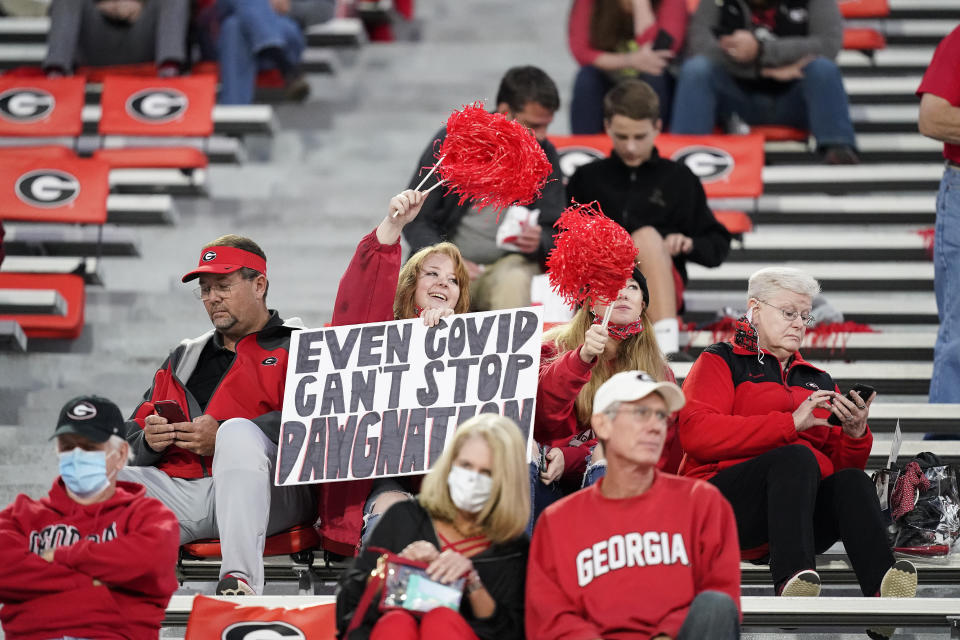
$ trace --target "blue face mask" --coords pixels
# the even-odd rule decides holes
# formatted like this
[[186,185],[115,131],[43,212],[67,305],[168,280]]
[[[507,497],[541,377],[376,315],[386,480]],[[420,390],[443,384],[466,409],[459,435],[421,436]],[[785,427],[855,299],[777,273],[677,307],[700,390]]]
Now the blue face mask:
[[88,451],[78,448],[59,453],[59,466],[60,474],[66,486],[72,493],[81,498],[91,497],[106,488],[109,483],[106,470],[106,455],[104,451]]

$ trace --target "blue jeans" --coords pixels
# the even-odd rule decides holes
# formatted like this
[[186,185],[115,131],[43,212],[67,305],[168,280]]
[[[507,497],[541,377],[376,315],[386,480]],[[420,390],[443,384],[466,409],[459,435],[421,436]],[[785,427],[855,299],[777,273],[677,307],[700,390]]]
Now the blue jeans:
[[948,166],[942,178],[937,199],[937,212],[934,244],[935,292],[940,325],[934,351],[934,363],[928,400],[932,403],[960,403],[960,169]]
[[[571,125],[571,133],[575,135],[582,134],[596,134],[604,132],[603,100],[605,95],[615,84],[608,74],[591,65],[580,67],[575,79],[570,109]],[[660,75],[639,74],[638,78],[649,84],[657,94],[660,102],[660,113],[666,130],[670,111],[674,80],[667,71]]]
[[290,68],[296,67],[301,61],[306,42],[300,26],[290,17],[277,14],[270,6],[269,0],[217,0],[217,11],[220,22],[218,44],[218,57],[221,85],[220,104],[248,104],[252,102],[258,69],[276,67],[277,58],[263,59],[262,53],[269,50],[282,59],[283,66]]
[[670,132],[677,134],[711,134],[718,117],[725,119],[734,113],[749,124],[759,125],[772,124],[784,125],[810,130],[820,147],[837,145],[856,146],[855,134],[850,118],[847,98],[839,69],[833,61],[820,57],[813,60],[803,69],[804,77],[789,83],[777,91],[758,90],[734,78],[719,64],[704,56],[695,56],[683,64],[676,90]]
[[686,618],[678,633],[676,640],[736,640],[740,638],[739,612],[732,598],[725,593],[717,591],[703,591],[696,596],[692,602]]
[[530,473],[531,503],[531,511],[527,529],[528,536],[532,536],[535,521],[546,508],[564,496],[558,482],[547,485],[540,481],[538,465],[534,462],[529,465]]

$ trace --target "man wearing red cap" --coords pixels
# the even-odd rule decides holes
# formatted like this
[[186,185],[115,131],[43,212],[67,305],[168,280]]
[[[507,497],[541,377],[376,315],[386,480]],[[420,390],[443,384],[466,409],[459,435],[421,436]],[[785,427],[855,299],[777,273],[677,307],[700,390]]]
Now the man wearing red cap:
[[[128,425],[128,437],[133,453],[133,466],[124,470],[122,479],[145,484],[148,494],[163,501],[179,518],[181,543],[203,538],[220,537],[222,561],[217,593],[225,596],[261,593],[264,579],[262,556],[265,536],[316,518],[316,500],[310,487],[274,487],[273,482],[290,335],[303,326],[297,318],[285,322],[265,305],[268,286],[265,255],[258,245],[248,238],[227,234],[202,248],[198,267],[181,278],[184,282],[199,279],[195,294],[202,301],[214,328],[197,338],[183,340],[165,360]],[[157,402],[174,400],[185,415],[178,417],[165,411]]]

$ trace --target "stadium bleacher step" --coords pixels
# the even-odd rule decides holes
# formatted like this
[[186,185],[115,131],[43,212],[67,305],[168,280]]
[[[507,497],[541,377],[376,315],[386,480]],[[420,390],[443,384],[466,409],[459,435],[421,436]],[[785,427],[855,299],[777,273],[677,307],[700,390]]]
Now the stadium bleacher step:
[[836,59],[845,77],[859,77],[883,74],[897,75],[916,74],[922,74],[930,62],[935,46],[892,46],[874,53],[871,57],[857,51],[841,51]]
[[139,237],[132,230],[117,227],[109,224],[102,227],[84,226],[70,226],[19,223],[8,225],[4,245],[5,251],[11,256],[28,256],[32,255],[47,256],[139,256]]
[[728,262],[744,261],[749,262],[797,260],[819,260],[836,262],[897,261],[923,261],[929,259],[924,238],[914,229],[889,225],[871,227],[867,233],[862,227],[834,227],[826,234],[808,225],[793,227],[759,227],[752,233],[748,234],[738,246],[732,249],[727,259]]
[[7,273],[65,274],[76,274],[82,276],[87,285],[103,285],[98,259],[91,257],[22,256],[7,256],[0,266],[0,272]]
[[[824,345],[811,345],[809,337],[801,349],[805,358],[831,361],[842,360],[850,361],[893,360],[933,360],[933,347],[936,340],[936,330],[922,332],[903,332],[855,333],[828,340]],[[696,332],[691,342],[681,341],[681,345],[691,356],[695,356],[715,341],[710,331]]]
[[844,224],[858,225],[873,224],[903,224],[933,226],[935,219],[935,192],[919,191],[915,192],[882,192],[829,195],[813,193],[764,194],[755,203],[750,199],[735,199],[711,200],[711,205],[716,209],[735,209],[751,212],[752,219],[758,227],[769,224],[827,225]]
[[[863,163],[886,163],[897,162],[920,163],[939,163],[942,159],[942,144],[934,140],[911,133],[859,133],[857,137],[857,151]],[[811,153],[808,144],[792,141],[777,142],[766,142],[765,147],[766,162],[773,165],[784,164],[820,164],[822,160],[818,154]]]
[[960,404],[936,404],[918,403],[912,404],[883,402],[878,399],[871,407],[869,422],[874,433],[893,433],[895,427],[898,422],[902,431],[918,433],[952,433],[960,435]]
[[186,170],[170,169],[114,169],[109,172],[109,180],[111,191],[115,193],[157,193],[177,195],[207,196],[207,172],[203,169]]
[[941,19],[955,23],[960,19],[960,4],[955,0],[890,0],[890,20],[932,20]]
[[16,320],[0,319],[0,351],[7,352],[22,352],[27,350],[27,338],[19,324]]
[[109,194],[107,200],[107,222],[126,225],[171,224],[176,222],[178,216],[173,199],[169,194]]
[[867,76],[863,77],[844,77],[844,86],[847,92],[850,104],[919,104],[919,98],[914,94],[922,79],[922,74],[882,77]]
[[58,291],[54,290],[24,289],[0,289],[0,316],[7,315],[27,314],[48,315],[64,315],[66,311],[66,301]]
[[765,193],[791,193],[799,190],[832,194],[894,190],[929,191],[935,193],[943,172],[943,164],[939,162],[922,163],[841,165],[837,166],[819,165],[790,165],[764,166],[763,177]]
[[[902,262],[894,266],[884,262],[843,263],[839,262],[786,261],[782,264],[804,270],[819,280],[829,301],[846,314],[867,312],[871,315],[882,313],[883,308],[889,308],[889,302],[883,301],[876,302],[876,293],[849,300],[850,306],[835,299],[836,294],[844,295],[848,292],[906,292],[917,295],[906,298],[911,309],[899,309],[898,314],[911,311],[921,319],[911,322],[930,322],[929,314],[936,311],[932,298],[934,269],[931,261]],[[687,269],[690,279],[686,291],[695,292],[714,293],[724,298],[712,303],[731,302],[735,304],[720,306],[744,307],[748,278],[754,272],[770,264],[766,261],[756,262],[727,262],[713,269],[689,263]],[[706,305],[695,303],[693,309],[706,310]],[[857,309],[851,305],[865,303],[869,307]],[[688,309],[691,301],[703,295],[699,293],[688,299]],[[935,316],[931,322],[938,322]]]
[[845,28],[870,28],[880,31],[884,36],[888,46],[936,46],[950,31],[957,23],[944,19],[904,19],[853,19],[845,21]]
[[[261,134],[272,134],[276,128],[275,114],[271,105],[215,105],[212,114],[215,133],[226,135]],[[101,111],[100,105],[85,105],[82,110],[82,116],[85,133],[96,133]]]

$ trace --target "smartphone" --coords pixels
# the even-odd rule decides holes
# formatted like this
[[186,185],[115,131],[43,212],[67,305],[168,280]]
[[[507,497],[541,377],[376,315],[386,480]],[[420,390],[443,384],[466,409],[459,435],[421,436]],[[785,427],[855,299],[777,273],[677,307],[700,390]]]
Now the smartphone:
[[159,400],[154,402],[154,408],[157,414],[165,418],[170,423],[180,423],[189,421],[178,403],[172,400]]
[[[865,403],[874,392],[874,388],[868,385],[856,382],[846,394],[848,398],[853,399],[850,391],[856,391]],[[831,412],[831,413],[828,419],[828,423],[835,426],[841,426],[841,420],[837,415]]]
[[657,34],[653,42],[652,47],[653,50],[670,50],[675,42],[674,37],[668,32],[663,29],[660,29]]

